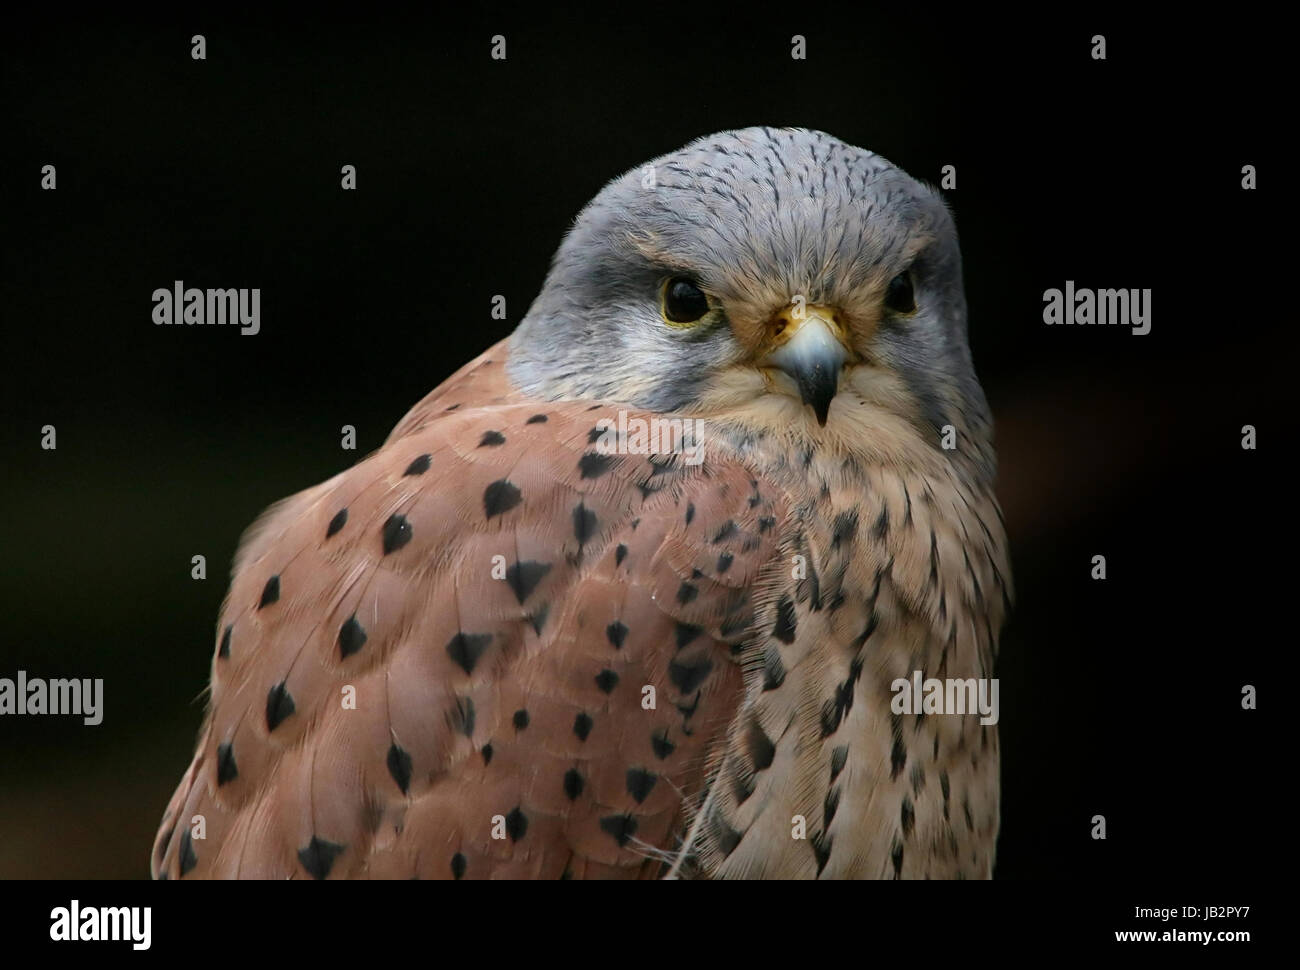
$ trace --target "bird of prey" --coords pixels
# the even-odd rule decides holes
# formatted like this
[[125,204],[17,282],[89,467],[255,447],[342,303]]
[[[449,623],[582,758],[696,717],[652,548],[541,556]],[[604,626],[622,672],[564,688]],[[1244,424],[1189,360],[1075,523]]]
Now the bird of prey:
[[[559,248],[540,294],[512,335],[467,364],[411,409],[380,449],[347,471],[271,507],[243,538],[215,635],[208,708],[195,755],[166,811],[151,859],[156,878],[989,878],[999,824],[999,741],[978,714],[900,708],[899,680],[989,678],[1012,592],[1003,521],[995,497],[990,413],[971,363],[957,233],[940,195],[877,155],[808,129],[749,128],[705,137],[611,181],[583,210]],[[690,434],[643,434],[657,419]]]

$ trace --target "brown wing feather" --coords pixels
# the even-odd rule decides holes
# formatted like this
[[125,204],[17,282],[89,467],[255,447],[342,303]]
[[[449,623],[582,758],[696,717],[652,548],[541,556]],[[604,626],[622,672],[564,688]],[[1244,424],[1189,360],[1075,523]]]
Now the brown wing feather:
[[[681,838],[687,812],[703,792],[710,752],[731,723],[744,687],[734,649],[764,609],[760,572],[777,552],[776,530],[759,525],[786,512],[737,462],[708,462],[693,468],[672,460],[595,455],[590,431],[615,409],[583,403],[543,404],[520,399],[504,382],[500,345],[455,375],[404,418],[382,449],[337,477],[274,506],[249,530],[220,620],[208,715],[195,757],[164,817],[153,861],[154,875],[262,878],[653,876]],[[191,837],[195,816],[202,816],[206,838]],[[655,708],[641,704],[646,686],[655,688]]]

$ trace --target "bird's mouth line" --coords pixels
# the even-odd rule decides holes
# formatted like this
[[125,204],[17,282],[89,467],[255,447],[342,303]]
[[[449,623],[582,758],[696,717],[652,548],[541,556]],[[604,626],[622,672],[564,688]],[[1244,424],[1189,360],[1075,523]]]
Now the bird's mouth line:
[[801,382],[779,368],[766,366],[760,368],[770,392],[812,408],[820,424],[824,425],[829,412],[830,402],[848,387],[840,381],[860,365],[853,362],[842,367],[833,384],[829,378],[819,382],[816,377],[810,381]]
[[[765,371],[780,371],[793,382],[802,402],[812,407],[820,425],[826,425],[831,402],[838,391],[842,371],[858,357],[848,345],[846,332],[839,320],[839,314],[832,309],[815,306],[800,309],[798,313],[782,312],[774,321],[773,341],[777,344],[759,363]],[[768,373],[768,379],[772,380],[776,375]]]

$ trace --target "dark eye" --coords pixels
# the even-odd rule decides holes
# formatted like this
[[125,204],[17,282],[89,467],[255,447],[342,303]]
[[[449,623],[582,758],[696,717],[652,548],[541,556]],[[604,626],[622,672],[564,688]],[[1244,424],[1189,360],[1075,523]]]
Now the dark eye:
[[708,313],[709,307],[706,295],[693,281],[683,278],[674,278],[667,281],[663,294],[663,314],[670,323],[685,324],[695,322]]
[[910,313],[916,310],[915,296],[910,272],[904,271],[893,278],[889,283],[885,297],[885,304],[891,310],[897,313]]

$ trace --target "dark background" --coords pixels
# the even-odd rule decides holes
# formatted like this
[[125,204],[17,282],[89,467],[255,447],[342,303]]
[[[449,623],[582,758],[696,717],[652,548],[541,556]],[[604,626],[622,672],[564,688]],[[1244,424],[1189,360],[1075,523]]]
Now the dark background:
[[[952,17],[805,6],[776,20],[739,12],[728,18],[640,5],[621,15],[375,23],[131,16],[8,21],[3,38],[3,412],[0,435],[0,676],[104,677],[105,723],[91,729],[75,718],[0,718],[0,877],[144,877],[156,824],[192,752],[228,567],[240,533],[268,503],[329,477],[376,448],[406,409],[468,359],[509,333],[524,314],[572,217],[608,179],[707,132],[758,124],[813,127],[880,153],[928,182],[955,164],[958,189],[947,192],[962,236],[974,358],[995,415],[1018,601],[1000,656],[1004,806],[998,877],[1107,880],[1188,874],[1250,877],[1272,866],[1270,790],[1280,784],[1264,713],[1240,710],[1241,685],[1258,685],[1265,705],[1290,584],[1278,550],[1281,498],[1276,476],[1285,423],[1282,339],[1295,325],[1274,243],[1287,173],[1273,162],[1282,64],[1270,51],[1277,28],[1215,20],[1144,25],[1131,11]],[[153,325],[151,292],[180,278],[189,286],[262,288],[262,332]],[[1081,286],[1152,288],[1153,329],[1044,327],[1041,294],[1070,278]],[[1239,448],[1244,423],[1259,427],[1260,451]],[[1110,579],[1089,580],[1090,558],[1107,555]],[[1241,191],[1244,163],[1259,167],[1260,190]],[[358,451],[339,450],[342,424],[357,426]],[[57,165],[58,190],[40,191],[40,167]],[[507,35],[508,60],[488,58],[493,33]],[[358,191],[340,190],[342,164],[358,167]],[[207,36],[207,61],[190,60],[191,34]],[[1108,60],[1090,59],[1092,34],[1107,35]],[[808,60],[789,58],[793,33],[807,36]],[[507,296],[508,320],[490,319],[491,295]],[[207,555],[208,580],[190,579],[192,555]],[[1093,814],[1107,816],[1108,840],[1088,837]],[[57,426],[57,451],[38,447],[43,424]]]

